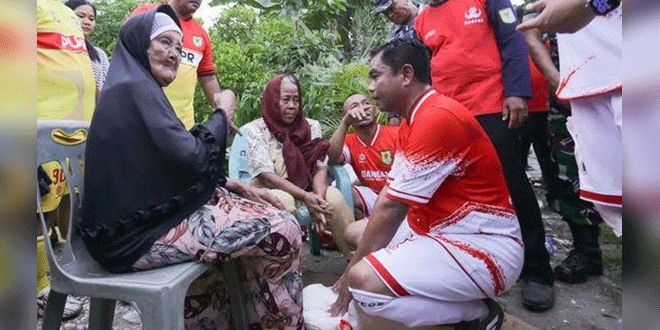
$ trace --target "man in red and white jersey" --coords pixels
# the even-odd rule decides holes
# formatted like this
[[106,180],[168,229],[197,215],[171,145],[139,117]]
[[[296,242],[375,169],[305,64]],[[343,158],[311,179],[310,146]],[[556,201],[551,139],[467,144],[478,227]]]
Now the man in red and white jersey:
[[[355,208],[356,219],[363,219],[352,223],[345,229],[345,239],[356,247],[366,224],[366,219],[372,211],[379,193],[386,184],[387,175],[391,168],[394,158],[399,127],[379,125],[376,119],[376,111],[367,97],[359,92],[348,96],[344,104],[344,118],[330,140],[330,147],[328,151],[329,163],[334,164],[350,164],[354,170],[360,183],[353,186],[353,196]],[[346,134],[350,126],[354,127],[355,133]]]
[[526,173],[520,147],[520,133],[517,129],[528,119],[527,101],[532,95],[530,80],[528,50],[522,35],[515,30],[517,22],[510,0],[429,0],[428,5],[419,14],[415,23],[415,29],[419,38],[431,51],[431,68],[432,86],[437,91],[461,103],[473,114],[489,136],[497,151],[520,224],[525,245],[525,263],[521,276],[524,282],[521,291],[522,304],[525,308],[535,311],[544,311],[553,307],[555,299],[554,282],[549,254],[545,246],[545,233],[540,209]]
[[[387,185],[381,192],[357,250],[346,271],[334,286],[340,297],[331,308],[332,315],[346,311],[351,296],[367,314],[400,322],[409,327],[449,324],[456,324],[456,329],[501,329],[503,312],[496,302],[489,298],[500,294],[513,286],[522,269],[524,252],[518,221],[511,202],[498,156],[489,138],[471,113],[459,103],[434,91],[430,85],[429,55],[425,46],[415,39],[391,41],[374,51],[370,66],[370,91],[378,107],[384,111],[395,112],[405,118],[400,127],[397,149]],[[408,226],[400,226],[404,220]]]
[[557,34],[560,62],[560,84],[556,94],[561,99],[570,100],[572,111],[571,117],[567,118],[567,127],[575,142],[575,155],[579,170],[580,184],[580,198],[594,203],[595,208],[617,236],[621,236],[622,232],[622,84],[621,76],[622,64],[622,12],[620,7],[605,16],[597,16],[584,28],[573,34]]
[[556,93],[559,99],[569,100],[571,104],[572,114],[567,120],[567,127],[575,142],[575,154],[579,169],[580,189],[580,198],[594,203],[595,208],[618,237],[622,235],[622,69],[622,9],[618,0],[595,1],[589,0],[588,6],[572,1],[539,1],[529,6],[528,10],[542,10],[539,16],[521,25],[519,29],[539,28],[549,32],[576,32],[557,35],[560,61],[560,83]]

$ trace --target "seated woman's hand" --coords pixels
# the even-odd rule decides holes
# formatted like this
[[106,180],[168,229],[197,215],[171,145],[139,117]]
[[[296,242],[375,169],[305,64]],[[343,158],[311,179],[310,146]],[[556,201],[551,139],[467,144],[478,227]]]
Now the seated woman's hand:
[[224,110],[226,115],[229,127],[231,132],[236,132],[242,135],[238,127],[234,123],[233,121],[237,104],[237,100],[235,95],[232,90],[226,89],[218,93],[214,94],[214,100],[215,106],[220,108]]
[[322,213],[320,213],[310,210],[310,213],[314,221],[312,225],[314,230],[319,233],[323,231],[324,231],[325,226],[326,222],[325,215]]
[[329,205],[325,200],[325,199],[313,193],[306,193],[304,197],[303,201],[309,209],[310,213],[315,212],[320,214],[331,215],[330,208],[329,210]]
[[268,204],[269,204],[281,210],[285,210],[285,206],[284,205],[280,200],[280,199],[270,193],[268,189],[262,188],[251,188],[256,191],[257,197]]
[[228,179],[226,184],[226,188],[231,191],[238,194],[243,198],[267,205],[271,205],[283,211],[285,208],[282,202],[276,197],[269,193],[267,189],[251,187],[239,181],[232,179]]
[[313,193],[306,193],[303,201],[306,205],[310,213],[314,220],[313,227],[318,232],[322,232],[326,223],[325,216],[330,216],[332,213],[329,205],[324,199],[317,195]]
[[245,185],[243,191],[239,193],[242,197],[262,204],[269,205],[277,208],[281,210],[285,210],[284,204],[275,196],[271,194],[267,189],[253,187]]

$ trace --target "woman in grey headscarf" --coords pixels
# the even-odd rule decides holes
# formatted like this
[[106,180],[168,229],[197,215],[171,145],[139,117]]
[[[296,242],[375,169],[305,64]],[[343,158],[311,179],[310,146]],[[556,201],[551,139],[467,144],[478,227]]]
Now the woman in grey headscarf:
[[[290,214],[267,204],[282,205],[264,190],[256,190],[226,177],[223,168],[227,122],[225,112],[219,107],[206,122],[187,131],[174,112],[162,89],[175,79],[179,65],[182,34],[174,11],[167,5],[161,5],[157,9],[131,18],[121,29],[104,90],[101,95],[90,127],[85,160],[85,190],[82,220],[76,231],[83,239],[90,253],[102,266],[114,272],[148,269],[196,259],[203,262],[214,263],[240,257],[244,287],[249,290],[253,307],[249,314],[251,328],[303,329],[300,263],[300,226]],[[185,312],[186,328],[230,329],[226,292],[216,266],[213,271],[202,276],[192,284],[188,292]]]

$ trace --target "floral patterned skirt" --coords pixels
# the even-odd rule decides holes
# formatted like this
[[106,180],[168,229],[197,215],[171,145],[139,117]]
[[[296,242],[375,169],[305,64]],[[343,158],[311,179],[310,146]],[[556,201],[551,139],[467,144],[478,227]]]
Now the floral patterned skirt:
[[[242,292],[246,292],[250,308],[248,312],[250,329],[303,329],[302,306],[302,277],[300,269],[301,230],[296,220],[290,213],[244,199],[219,187],[209,202],[157,240],[148,252],[133,265],[134,270],[145,270],[197,259],[207,263],[219,263],[231,259],[237,259]],[[186,295],[185,310],[185,329],[232,329],[228,293],[221,275],[220,267],[213,267],[192,283]]]

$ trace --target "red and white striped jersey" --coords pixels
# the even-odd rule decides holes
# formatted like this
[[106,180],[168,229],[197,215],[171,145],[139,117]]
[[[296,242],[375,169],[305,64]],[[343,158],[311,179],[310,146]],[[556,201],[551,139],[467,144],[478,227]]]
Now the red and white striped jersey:
[[[419,234],[426,234],[432,229],[447,227],[473,211],[485,213],[510,216],[514,214],[500,162],[495,149],[489,138],[469,110],[456,101],[430,89],[417,100],[400,126],[398,145],[391,171],[388,176],[388,198],[411,206],[407,216],[410,227]],[[463,231],[467,233],[479,232],[481,228],[451,226],[452,232]]]

